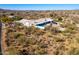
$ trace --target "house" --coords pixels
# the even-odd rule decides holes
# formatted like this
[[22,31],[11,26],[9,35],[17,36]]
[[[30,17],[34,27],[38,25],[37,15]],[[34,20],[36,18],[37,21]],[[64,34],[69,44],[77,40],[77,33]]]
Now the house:
[[28,27],[33,25],[34,23],[34,21],[32,20],[23,19],[19,21],[15,21],[20,23],[24,24],[23,25]]
[[42,29],[46,28],[44,27],[49,24],[50,26],[50,24],[55,26],[59,24],[54,21],[52,20],[54,19],[48,18],[42,18],[40,19],[35,20],[33,19],[29,20],[25,19],[19,20],[21,21],[15,21],[20,23],[24,24],[23,25],[28,27],[33,25],[38,28]]

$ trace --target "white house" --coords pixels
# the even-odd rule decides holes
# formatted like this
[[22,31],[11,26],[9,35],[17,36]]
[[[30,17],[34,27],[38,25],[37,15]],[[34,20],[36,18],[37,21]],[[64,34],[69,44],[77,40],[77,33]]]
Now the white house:
[[35,20],[33,19],[31,20],[23,19],[19,21],[15,21],[21,23],[25,26],[29,26],[27,27],[34,25],[35,25],[35,27],[42,29],[44,29],[46,27],[44,26],[51,23],[55,25],[53,26],[56,26],[58,24],[52,20],[54,19],[48,18],[42,18],[40,19]]

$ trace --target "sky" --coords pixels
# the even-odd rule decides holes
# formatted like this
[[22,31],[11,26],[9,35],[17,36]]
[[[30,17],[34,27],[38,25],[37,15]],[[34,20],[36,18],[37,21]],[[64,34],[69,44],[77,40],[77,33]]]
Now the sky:
[[79,4],[0,4],[0,8],[4,9],[17,10],[70,10],[79,9]]

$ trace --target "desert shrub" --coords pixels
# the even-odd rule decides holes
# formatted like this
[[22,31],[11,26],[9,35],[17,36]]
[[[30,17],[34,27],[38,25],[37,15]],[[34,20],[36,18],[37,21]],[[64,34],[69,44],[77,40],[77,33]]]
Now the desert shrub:
[[52,27],[50,30],[51,33],[53,34],[57,34],[61,32],[62,31],[59,31],[57,27]]
[[61,16],[60,18],[59,16],[58,21],[62,21],[63,20]]
[[79,38],[76,38],[76,39],[79,44]]
[[8,53],[11,55],[16,55],[18,51],[15,47],[11,46],[8,48]]
[[23,35],[23,33],[19,32],[15,32],[14,35],[15,40],[16,39]]
[[38,45],[42,48],[47,48],[48,47],[47,44],[41,43],[43,44]]
[[79,55],[79,49],[77,48],[72,48],[69,52],[70,55]]
[[36,50],[35,53],[37,55],[43,55],[48,53],[44,50],[46,49],[39,49],[41,50]]
[[26,40],[26,44],[32,44],[32,45],[36,44],[37,40],[36,39],[32,37],[28,37]]
[[2,17],[1,20],[1,22],[6,23],[14,21],[13,20],[13,19],[6,17]]
[[62,22],[63,18],[61,17],[57,17],[53,20],[57,22]]
[[27,50],[23,49],[22,50],[18,50],[20,51],[16,54],[21,55],[29,55],[29,52]]
[[22,36],[20,36],[16,39],[18,43],[22,44],[20,45],[25,44],[26,40],[26,36],[20,35]]
[[14,21],[18,21],[22,19],[22,17],[18,16],[12,18]]

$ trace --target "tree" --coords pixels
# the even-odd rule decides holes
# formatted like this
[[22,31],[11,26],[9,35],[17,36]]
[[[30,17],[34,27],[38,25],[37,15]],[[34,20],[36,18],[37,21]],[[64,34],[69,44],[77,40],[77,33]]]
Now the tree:
[[15,14],[13,13],[9,14],[13,16]]

